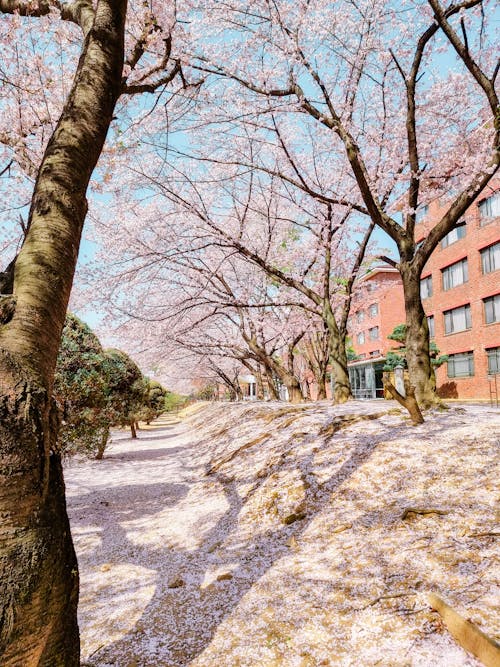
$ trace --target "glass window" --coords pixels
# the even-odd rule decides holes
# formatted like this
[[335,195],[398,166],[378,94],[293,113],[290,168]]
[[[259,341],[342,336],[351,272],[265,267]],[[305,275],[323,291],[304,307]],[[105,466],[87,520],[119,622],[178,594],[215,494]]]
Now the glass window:
[[432,296],[432,276],[430,275],[420,280],[420,292],[421,298],[428,298]]
[[448,378],[472,376],[474,375],[474,363],[473,352],[466,352],[464,353],[448,355]]
[[376,316],[379,313],[378,304],[376,303],[369,305],[369,315],[372,317]]
[[379,337],[379,328],[377,325],[376,327],[370,328],[369,331],[369,336],[370,340],[377,340]]
[[468,264],[467,259],[463,259],[441,270],[442,272],[442,286],[445,291],[469,281],[468,280]]
[[357,321],[360,322],[364,321],[365,315],[364,311],[361,310],[356,313],[356,315]]
[[482,200],[478,205],[481,223],[482,224],[486,224],[492,220],[492,218],[500,216],[500,190],[486,199]]
[[357,334],[357,340],[358,344],[364,344],[365,340],[365,336],[364,332],[361,332]]
[[470,306],[469,304],[453,309],[444,312],[445,330],[445,334],[449,334],[466,330],[471,328],[471,317]]
[[496,295],[485,299],[483,299],[485,316],[485,320],[486,324],[495,323],[500,321],[500,294]]
[[370,352],[370,357],[376,357],[380,356],[380,350],[374,350]]
[[485,248],[480,251],[481,257],[482,270],[483,274],[485,274],[493,272],[500,268],[500,242],[498,242],[486,248]]
[[466,233],[466,225],[465,221],[460,221],[454,229],[453,229],[442,239],[441,244],[442,248],[445,248],[454,243],[460,239],[465,237]]
[[488,374],[495,374],[500,373],[500,346],[495,348],[491,348],[486,350],[488,363]]
[[427,317],[428,328],[429,330],[429,337],[432,338],[435,336],[435,332],[434,317],[435,316],[431,315]]
[[423,205],[418,208],[416,212],[415,219],[416,223],[420,223],[427,216],[428,212],[428,205]]

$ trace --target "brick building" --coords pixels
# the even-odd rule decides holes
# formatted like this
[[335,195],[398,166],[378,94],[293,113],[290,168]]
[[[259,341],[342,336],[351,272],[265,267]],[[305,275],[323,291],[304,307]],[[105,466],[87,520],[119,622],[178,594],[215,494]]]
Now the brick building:
[[[436,371],[438,393],[445,398],[488,399],[497,379],[497,392],[500,390],[500,364],[500,189],[490,189],[467,211],[461,224],[446,236],[432,254],[422,273],[421,288],[424,309],[428,317],[430,335],[441,352],[449,355],[449,361]],[[396,344],[386,338],[395,326],[405,321],[402,283],[398,273],[390,267],[379,267],[362,279],[365,289],[354,304],[350,322],[350,335],[358,360],[350,364],[350,375],[354,393],[358,397],[373,397],[381,395],[381,371],[384,355]],[[438,199],[419,209],[416,235],[422,239],[445,212],[447,203]]]

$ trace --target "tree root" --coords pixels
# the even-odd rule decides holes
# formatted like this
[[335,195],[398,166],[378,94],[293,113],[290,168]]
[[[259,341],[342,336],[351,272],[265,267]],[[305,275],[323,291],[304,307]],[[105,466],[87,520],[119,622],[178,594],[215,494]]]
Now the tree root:
[[429,593],[427,597],[428,602],[432,609],[438,612],[442,618],[445,625],[450,633],[462,648],[476,656],[486,667],[499,667],[500,663],[500,646],[492,639],[485,634],[475,625],[471,622],[465,619],[435,594]]
[[404,510],[400,520],[404,520],[411,514],[427,515],[432,514],[445,515],[450,513],[446,510],[442,510],[434,508],[423,508],[409,507]]
[[414,591],[412,592],[402,592],[390,594],[381,595],[371,601],[362,607],[361,607],[356,611],[361,611],[366,609],[384,600],[412,596],[417,595]]
[[259,444],[263,442],[269,438],[269,433],[265,433],[244,444],[226,456],[222,458],[218,461],[213,463],[208,469],[205,474],[208,476],[213,474],[219,470],[222,466],[231,461],[241,452],[255,445]]

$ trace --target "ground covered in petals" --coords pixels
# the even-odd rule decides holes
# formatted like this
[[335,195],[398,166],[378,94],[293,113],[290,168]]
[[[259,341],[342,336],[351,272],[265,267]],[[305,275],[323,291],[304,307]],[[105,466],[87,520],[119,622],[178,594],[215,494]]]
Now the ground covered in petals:
[[427,414],[425,424],[413,428],[393,402],[366,401],[334,406],[323,402],[296,406],[274,403],[198,404],[179,417],[164,416],[132,441],[125,432],[116,432],[103,461],[69,461],[66,468],[68,505],[81,574],[80,622],[83,664],[93,667],[216,667],[413,666],[470,667],[481,664],[455,642],[426,602],[426,593],[433,591],[495,639],[500,637],[498,559],[495,511],[499,488],[498,460],[500,413],[489,406],[462,406]]

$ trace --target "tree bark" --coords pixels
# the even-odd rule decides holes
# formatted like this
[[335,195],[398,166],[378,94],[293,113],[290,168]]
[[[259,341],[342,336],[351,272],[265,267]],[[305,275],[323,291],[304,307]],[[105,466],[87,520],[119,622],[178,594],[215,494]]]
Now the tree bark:
[[133,439],[137,438],[136,426],[134,420],[131,420],[130,422],[131,438],[133,438]]
[[405,388],[406,396],[402,396],[396,389],[392,383],[390,382],[386,373],[383,374],[383,381],[384,387],[396,401],[400,403],[409,413],[413,424],[418,425],[424,423],[424,419],[421,412],[417,401],[415,397],[415,391],[413,386],[406,382],[405,383]]
[[104,453],[109,437],[109,428],[105,428],[103,431],[102,437],[99,445],[97,453],[95,457],[96,460],[102,460],[103,458]]
[[415,389],[415,397],[421,408],[426,408],[439,401],[435,391],[435,375],[432,366],[429,351],[430,342],[427,319],[422,304],[420,293],[420,276],[415,274],[415,268],[402,262],[400,267],[400,271],[403,283],[406,318],[406,357],[410,382]]
[[327,396],[326,389],[326,374],[323,374],[316,376],[317,390],[317,400],[326,400]]
[[58,424],[51,396],[54,372],[86,211],[86,191],[91,174],[102,149],[120,91],[123,60],[123,42],[126,0],[99,0],[92,27],[86,36],[73,85],[59,121],[45,152],[36,181],[29,217],[28,232],[15,264],[13,287],[15,309],[10,319],[0,323],[0,664],[4,667],[77,667],[79,663],[79,644],[76,611],[78,592],[78,572],[65,505],[63,473],[57,445]]
[[286,385],[288,391],[289,397],[289,401],[294,404],[298,403],[303,402],[304,399],[300,384],[294,377],[293,379],[288,381]]
[[335,383],[334,388],[333,399],[334,403],[343,403],[352,398],[351,388],[350,383],[347,364],[347,356],[345,346],[345,336],[341,336],[335,324],[336,334],[331,336],[331,370]]

